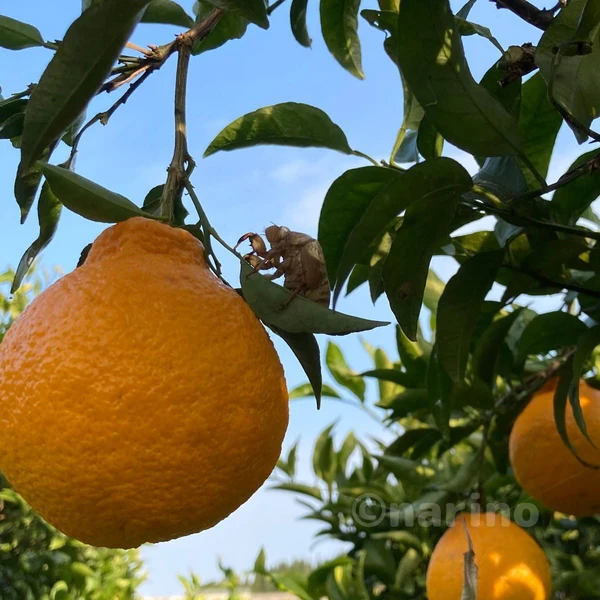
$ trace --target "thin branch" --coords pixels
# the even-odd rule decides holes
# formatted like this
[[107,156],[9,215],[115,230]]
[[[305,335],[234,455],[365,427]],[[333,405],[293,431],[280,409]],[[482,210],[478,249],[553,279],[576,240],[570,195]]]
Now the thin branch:
[[555,12],[563,5],[559,4],[551,9],[540,9],[526,0],[489,0],[495,3],[498,9],[507,9],[515,14],[528,23],[542,30],[546,30],[552,21]]
[[283,4],[286,0],[276,0],[274,3],[267,8],[267,15],[271,15],[279,6]]

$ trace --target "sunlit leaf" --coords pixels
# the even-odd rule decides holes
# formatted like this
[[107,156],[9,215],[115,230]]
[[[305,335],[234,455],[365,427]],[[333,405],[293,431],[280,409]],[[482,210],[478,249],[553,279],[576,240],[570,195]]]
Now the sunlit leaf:
[[10,50],[20,50],[32,47],[44,46],[44,41],[38,29],[33,26],[11,18],[6,16],[0,15],[0,47],[6,48]]

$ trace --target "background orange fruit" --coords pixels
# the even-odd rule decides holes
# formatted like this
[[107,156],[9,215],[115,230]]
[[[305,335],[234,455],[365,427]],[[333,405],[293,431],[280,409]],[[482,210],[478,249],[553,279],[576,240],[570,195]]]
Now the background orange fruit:
[[[551,388],[544,388],[534,396],[515,422],[510,438],[510,459],[516,477],[526,492],[552,510],[579,516],[589,516],[600,512],[600,471],[583,465],[563,442],[557,430],[554,419],[553,400],[556,384]],[[581,405],[588,436],[600,448],[600,392],[592,388],[582,381],[579,388]],[[576,423],[570,405],[567,406],[566,422],[569,439],[581,458],[591,464],[600,465],[600,451],[584,438]]]
[[549,600],[551,593],[551,574],[549,565],[543,550],[527,532],[507,518],[495,513],[465,513],[457,516],[456,521],[441,537],[433,552],[427,571],[427,592],[429,600],[457,600],[461,598],[463,582],[463,554],[469,550],[465,526],[468,531],[472,541],[478,573],[478,600]]
[[17,490],[46,519],[68,535],[97,546],[134,547],[144,542],[157,542],[209,528],[231,513],[251,496],[269,475],[277,461],[288,420],[288,397],[282,367],[265,329],[241,297],[209,272],[200,243],[189,233],[148,219],[135,218],[109,228],[97,238],[84,265],[58,281],[36,299],[11,328],[0,346],[0,468]]

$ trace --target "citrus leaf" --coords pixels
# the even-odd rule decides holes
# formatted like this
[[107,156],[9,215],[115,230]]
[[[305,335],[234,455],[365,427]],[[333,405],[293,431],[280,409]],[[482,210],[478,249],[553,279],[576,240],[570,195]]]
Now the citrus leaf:
[[307,27],[306,18],[307,6],[308,0],[292,0],[292,3],[290,11],[290,19],[292,32],[297,42],[304,47],[310,48],[312,43]]
[[211,4],[222,9],[236,13],[262,28],[269,29],[269,22],[266,8],[264,0],[206,0]]
[[[434,252],[447,235],[462,193],[471,189],[472,180],[466,171],[456,161],[441,158],[436,160],[429,160],[414,167],[404,174],[402,179],[414,184],[404,190],[411,203],[407,210],[402,224],[398,230],[383,268],[383,278],[385,291],[398,322],[409,339],[416,340],[418,320],[429,271],[429,265]],[[411,171],[417,171],[418,177],[410,177]]]
[[14,114],[2,123],[0,123],[0,139],[10,139],[18,137],[22,135],[25,117],[25,111],[21,112],[18,112]]
[[21,112],[25,112],[28,100],[17,96],[0,101],[0,125],[10,118],[16,114]]
[[489,28],[469,21],[460,17],[459,15],[456,15],[455,19],[458,25],[459,32],[463,36],[478,35],[490,41],[500,52],[503,55],[505,51],[499,42],[492,34]]
[[[293,389],[289,391],[289,396],[290,400],[297,399],[314,396],[314,391],[312,386],[309,382],[305,384],[302,384]],[[336,390],[327,384],[323,384],[322,389],[321,396],[333,398],[340,399],[341,397]]]
[[[447,0],[403,0],[400,4],[400,14],[398,22],[399,56],[400,68],[411,89],[441,135],[449,142],[470,153],[481,156],[494,156],[520,153],[520,142],[516,122],[490,93],[473,79],[466,60],[459,32]],[[423,23],[428,23],[428,27],[423,27]]]
[[[41,162],[37,162],[27,169],[19,168],[15,181],[14,188],[15,197],[20,208],[21,218],[21,223],[24,223],[34,202],[42,177]],[[47,148],[42,155],[41,160],[48,161],[57,143],[55,141],[51,148]]]
[[331,374],[337,383],[349,390],[364,403],[365,397],[366,385],[361,376],[349,367],[341,350],[337,345],[330,342],[328,345],[326,355],[326,364]]
[[255,273],[253,269],[246,261],[242,260],[240,279],[244,297],[258,317],[269,326],[273,325],[285,331],[293,333],[325,333],[331,335],[344,335],[355,332],[373,329],[388,324],[384,322],[366,320],[337,312],[299,296],[294,297],[290,302],[291,292],[270,281],[259,273]]
[[[192,49],[192,54],[197,55],[210,50],[220,47],[230,40],[242,38],[246,32],[249,24],[248,20],[236,13],[232,12],[227,12],[222,17],[210,33],[205,38],[196,40]],[[202,0],[196,4],[198,6],[196,18],[197,23],[204,19],[215,8],[205,0]]]
[[362,68],[361,46],[358,34],[358,12],[360,5],[360,0],[320,0],[320,13],[322,34],[329,50],[339,63],[343,67],[353,75],[361,80],[365,77]]
[[430,476],[419,471],[420,463],[409,459],[395,456],[384,455],[374,456],[380,464],[391,472],[397,478],[401,481],[404,481],[417,486],[425,486],[430,480]]
[[[385,453],[386,456],[392,456],[401,457],[417,444],[422,445],[424,441],[428,442],[430,448],[442,439],[439,430],[428,427],[407,430],[386,448]],[[415,396],[421,401],[421,409],[427,405],[427,390],[411,390],[404,393],[415,392]],[[410,458],[414,459],[418,457],[413,456]]]
[[461,381],[464,377],[473,335],[483,302],[493,283],[504,256],[504,250],[478,254],[467,260],[449,281],[440,299],[437,314],[437,329],[436,340],[441,364],[454,381]]
[[12,50],[20,50],[33,47],[44,46],[44,41],[38,29],[30,25],[0,14],[0,47]]
[[360,373],[360,377],[371,377],[379,380],[392,382],[401,385],[407,385],[410,381],[410,377],[405,373],[395,369],[375,369]]
[[272,486],[270,489],[289,491],[299,494],[305,495],[309,496],[318,500],[322,500],[322,495],[321,491],[318,487],[314,486],[310,486],[297,483],[287,482]]
[[[591,468],[596,469],[600,468],[600,465],[593,465],[583,460],[578,454],[575,448],[569,439],[566,421],[567,402],[571,393],[573,387],[579,385],[579,380],[573,379],[573,357],[570,357],[561,368],[558,373],[559,377],[557,386],[554,394],[553,407],[555,424],[558,432],[563,442],[582,465]],[[582,430],[585,432],[585,425]],[[581,410],[579,405],[579,411]]]
[[268,326],[286,342],[300,363],[308,378],[312,389],[312,394],[316,398],[317,409],[320,409],[322,393],[322,376],[320,362],[320,350],[316,339],[314,335],[310,333],[291,333],[272,325]]
[[473,7],[477,0],[468,0],[463,6],[456,14],[457,18],[467,19]]
[[444,139],[435,128],[430,117],[424,116],[419,125],[416,142],[418,151],[426,160],[441,157],[444,145]]
[[70,124],[64,133],[61,139],[66,144],[70,147],[72,147],[76,137],[79,132],[85,121],[86,115],[85,110],[80,116]]
[[149,0],[105,0],[101,3],[93,5],[74,21],[67,31],[62,42],[31,95],[26,115],[25,126],[21,144],[21,160],[20,171],[26,171],[42,154],[44,149],[57,140],[67,128],[83,111],[100,88],[141,16]]
[[429,359],[426,377],[430,409],[432,413],[436,424],[445,440],[449,440],[450,432],[450,427],[449,423],[452,406],[451,399],[452,401],[451,393],[452,383],[450,378],[440,363],[437,347],[435,344]]
[[106,223],[114,223],[138,216],[150,217],[125,197],[110,191],[87,179],[65,168],[48,164],[42,164],[41,169],[49,184],[52,191],[61,203],[69,209],[89,220]]
[[335,457],[331,432],[336,423],[333,423],[320,433],[315,443],[312,460],[313,466],[313,470],[316,476],[325,481],[328,480],[333,466],[335,466]]
[[439,488],[446,491],[463,493],[468,492],[477,481],[482,465],[482,459],[484,458],[485,446],[482,447],[474,454],[465,461],[454,475],[451,480],[440,485]]
[[58,199],[53,193],[48,182],[44,182],[38,203],[38,219],[40,231],[36,240],[31,244],[22,257],[17,268],[11,289],[11,293],[15,293],[20,286],[24,277],[37,256],[50,242],[55,234],[62,209],[62,205]]
[[521,362],[529,355],[545,354],[551,351],[577,344],[580,335],[587,331],[587,327],[577,317],[560,311],[556,311],[536,316],[525,328],[519,342],[518,352]]
[[265,107],[241,117],[223,129],[211,143],[205,152],[204,158],[220,151],[229,151],[241,148],[262,145],[279,145],[301,147],[323,147],[349,154],[353,152],[342,129],[332,122],[326,113],[319,109],[305,104],[289,102]]
[[171,0],[151,0],[146,9],[141,19],[142,23],[152,23],[169,24],[186,28],[190,28],[194,25],[194,21],[179,4]]

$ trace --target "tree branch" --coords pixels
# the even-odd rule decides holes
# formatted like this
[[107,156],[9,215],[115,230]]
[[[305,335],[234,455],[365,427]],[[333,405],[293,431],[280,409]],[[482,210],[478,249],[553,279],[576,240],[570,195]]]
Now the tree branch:
[[515,14],[528,23],[542,30],[546,30],[549,26],[557,9],[563,5],[559,4],[551,9],[540,9],[535,6],[526,0],[489,0],[495,3],[498,9],[507,9]]

